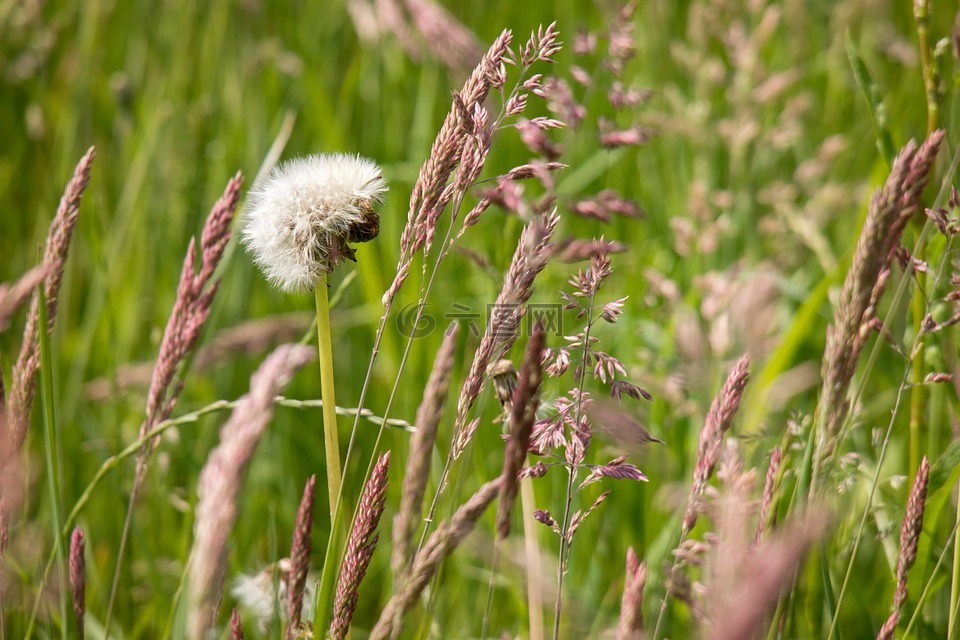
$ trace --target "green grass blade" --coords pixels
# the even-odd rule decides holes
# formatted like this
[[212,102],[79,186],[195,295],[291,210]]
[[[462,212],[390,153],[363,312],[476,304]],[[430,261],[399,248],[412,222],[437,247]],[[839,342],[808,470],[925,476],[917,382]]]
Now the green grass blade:
[[845,36],[845,42],[848,60],[853,72],[854,77],[864,96],[875,134],[877,146],[888,167],[896,154],[891,135],[887,127],[886,111],[879,91],[868,70],[851,35],[848,31]]

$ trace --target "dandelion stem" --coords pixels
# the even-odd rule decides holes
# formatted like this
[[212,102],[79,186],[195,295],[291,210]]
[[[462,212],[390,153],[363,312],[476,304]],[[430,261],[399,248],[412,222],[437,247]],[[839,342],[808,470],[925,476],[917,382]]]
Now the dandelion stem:
[[329,309],[327,274],[323,271],[315,290],[317,325],[317,331],[321,384],[321,398],[323,402],[323,426],[329,501],[329,511],[332,523],[342,479],[336,411],[330,316]]
[[[317,315],[317,332],[321,378],[321,398],[323,402],[323,418],[330,521],[330,537],[324,564],[324,575],[335,575],[334,567],[327,566],[331,560],[340,557],[340,546],[346,538],[345,524],[340,516],[342,495],[342,479],[336,411],[330,316],[329,317],[328,282],[326,272],[321,272],[321,277],[315,289],[315,295]],[[323,626],[317,628],[326,629],[328,621],[327,617],[328,611],[327,604],[330,600],[328,591],[332,584],[321,580],[321,586],[318,590],[318,599],[315,611],[315,624],[319,621]]]

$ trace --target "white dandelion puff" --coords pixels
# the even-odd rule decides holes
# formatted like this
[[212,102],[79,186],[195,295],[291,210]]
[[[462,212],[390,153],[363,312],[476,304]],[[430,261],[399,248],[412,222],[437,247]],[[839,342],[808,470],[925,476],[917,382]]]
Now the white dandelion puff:
[[272,171],[269,177],[251,191],[242,231],[242,240],[269,282],[286,291],[305,291],[314,289],[323,271],[329,273],[343,259],[355,260],[354,251],[346,244],[372,240],[379,233],[379,216],[373,205],[381,203],[387,187],[377,163],[359,156],[338,153],[313,155],[289,161]]
[[[243,574],[236,577],[232,583],[231,594],[245,614],[255,622],[261,634],[265,634],[277,615],[283,621],[287,620],[287,584],[290,572],[290,559],[283,558],[274,565],[268,565],[256,575]],[[312,619],[315,594],[315,580],[308,579],[305,591],[304,605],[301,616],[307,619]]]

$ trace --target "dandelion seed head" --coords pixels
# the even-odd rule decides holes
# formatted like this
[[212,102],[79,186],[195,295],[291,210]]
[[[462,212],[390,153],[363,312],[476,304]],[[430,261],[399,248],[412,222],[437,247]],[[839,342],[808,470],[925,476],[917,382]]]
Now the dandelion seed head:
[[354,251],[347,244],[372,240],[379,233],[379,216],[374,207],[381,203],[387,187],[377,163],[359,156],[338,153],[313,155],[292,160],[278,167],[257,187],[252,190],[242,231],[242,240],[269,282],[288,292],[310,290],[315,287],[322,272],[329,272],[344,259],[354,260]]
[[[286,605],[288,582],[292,565],[288,558],[282,558],[275,564],[266,565],[259,573],[251,575],[243,574],[239,575],[232,581],[231,594],[245,614],[245,619],[249,618],[255,622],[261,634],[266,634],[276,615],[285,622],[288,613]],[[308,579],[301,617],[312,619],[315,594],[314,581]]]
[[277,568],[277,584],[274,583],[273,566],[269,566],[256,575],[239,575],[234,581],[230,592],[242,609],[256,621],[258,628],[265,633],[276,613],[285,614],[283,608],[279,606],[279,602],[285,598],[286,592],[287,578],[289,574],[289,560],[282,559]]

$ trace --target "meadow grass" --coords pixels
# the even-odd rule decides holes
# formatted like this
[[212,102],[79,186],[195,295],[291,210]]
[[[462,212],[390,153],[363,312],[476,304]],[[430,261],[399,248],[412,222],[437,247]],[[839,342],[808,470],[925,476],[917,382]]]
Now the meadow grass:
[[[578,510],[613,489],[566,550],[547,527],[530,528],[528,497],[562,524],[569,480],[560,467],[522,487],[511,534],[498,542],[494,507],[443,565],[405,621],[403,637],[426,637],[531,636],[532,616],[553,627],[558,554],[568,554],[560,637],[612,637],[620,614],[628,547],[645,566],[642,610],[647,637],[710,636],[712,610],[686,604],[678,570],[708,587],[730,572],[707,561],[703,571],[687,564],[704,556],[691,546],[724,521],[708,511],[680,542],[704,421],[734,362],[750,353],[750,380],[727,435],[736,438],[744,470],[720,450],[706,500],[760,499],[771,449],[783,449],[768,521],[787,523],[809,496],[833,515],[800,533],[813,550],[789,582],[797,587],[764,613],[762,635],[789,637],[876,637],[899,595],[900,629],[926,638],[956,633],[960,554],[955,555],[959,355],[955,326],[917,337],[927,311],[940,323],[957,310],[944,298],[956,249],[920,212],[906,227],[902,243],[929,264],[922,291],[895,265],[876,312],[884,328],[869,335],[850,384],[851,408],[825,461],[812,449],[827,337],[874,190],[887,180],[896,152],[937,128],[947,131],[921,203],[943,208],[956,181],[957,69],[955,7],[936,1],[919,31],[911,3],[871,0],[828,2],[641,2],[630,20],[636,52],[614,74],[603,54],[575,55],[578,31],[604,33],[617,21],[617,7],[577,1],[449,4],[448,11],[475,36],[476,59],[447,65],[421,40],[412,53],[382,24],[371,32],[360,1],[290,5],[280,2],[0,2],[0,282],[12,282],[35,266],[61,193],[79,159],[92,144],[97,152],[66,265],[53,334],[41,341],[43,372],[19,476],[28,491],[12,517],[2,571],[4,638],[27,635],[34,602],[40,602],[33,635],[76,637],[67,581],[70,533],[76,524],[86,537],[86,635],[102,638],[136,464],[149,380],[130,378],[131,365],[154,365],[190,239],[201,234],[207,214],[238,169],[250,187],[273,146],[284,158],[338,150],[376,159],[389,186],[377,238],[331,275],[333,355],[339,406],[358,407],[385,291],[394,279],[411,191],[451,102],[483,50],[508,28],[519,48],[531,31],[555,21],[565,48],[532,71],[567,79],[588,114],[579,125],[550,133],[564,149],[552,189],[524,180],[528,202],[552,194],[562,217],[554,239],[599,237],[625,243],[599,293],[598,305],[627,296],[617,323],[597,322],[595,336],[655,400],[621,404],[659,442],[638,446],[597,433],[587,461],[598,465],[627,454],[649,482],[603,480],[585,487]],[[221,282],[200,339],[201,349],[248,322],[277,321],[209,357],[191,357],[172,421],[149,426],[162,435],[137,502],[119,575],[111,638],[187,634],[190,600],[182,596],[194,534],[198,479],[234,403],[207,412],[210,403],[238,400],[273,345],[313,338],[311,296],[282,294],[268,285],[233,238],[215,274]],[[363,406],[374,414],[413,423],[447,326],[459,314],[476,314],[477,332],[462,318],[425,501],[438,495],[436,521],[445,519],[504,467],[503,412],[492,389],[484,387],[470,415],[480,424],[440,493],[438,487],[457,424],[458,398],[527,219],[492,205],[442,263],[421,319],[432,326],[405,351],[421,285],[420,261],[392,305]],[[251,460],[229,542],[226,577],[258,574],[288,555],[303,487],[313,474],[327,496],[320,406],[319,371],[313,362],[291,380]],[[353,514],[374,453],[392,451],[379,546],[371,558],[353,615],[354,637],[366,637],[394,593],[389,531],[401,501],[410,437],[402,423],[378,436],[376,423],[360,419],[355,452],[343,469],[347,515]],[[930,464],[925,517],[901,603],[898,537],[916,471],[925,455]],[[510,126],[496,133],[478,186],[464,200],[461,219],[496,178],[535,156]],[[609,224],[570,213],[577,203],[608,188],[640,206],[643,219],[615,215]],[[553,261],[537,276],[530,305],[556,305],[580,265]],[[0,363],[8,389],[28,314],[20,310],[0,337]],[[644,144],[605,148],[598,143],[602,117],[618,130],[640,125],[654,134]],[[617,75],[625,87],[653,92],[636,110],[616,110],[608,98]],[[323,507],[314,519],[312,570],[319,574],[330,527]],[[531,544],[538,548],[541,611],[530,614],[528,584]],[[559,349],[585,325],[570,312],[545,346]],[[924,72],[938,67],[942,91],[932,127]],[[550,407],[568,387],[547,376],[540,398]],[[784,544],[745,557],[756,561],[800,552]],[[555,116],[532,94],[524,116]],[[225,631],[234,601],[227,593],[217,621]],[[50,557],[57,558],[40,598],[36,591]],[[954,376],[944,383],[914,384],[940,372]],[[528,334],[507,354],[519,365]],[[340,416],[343,453],[352,417]],[[585,388],[602,397],[605,386],[588,378]],[[589,79],[584,87],[571,75],[576,64]],[[640,574],[627,563],[634,595]]]

